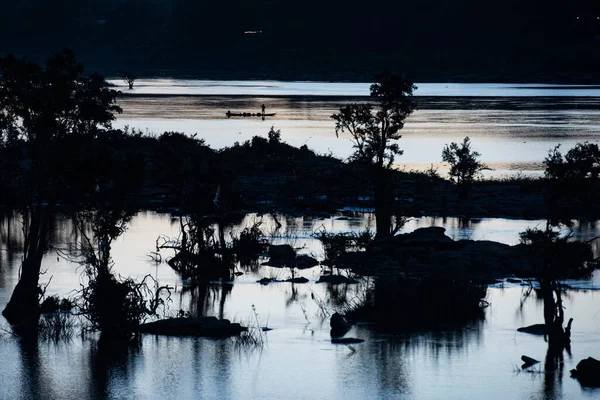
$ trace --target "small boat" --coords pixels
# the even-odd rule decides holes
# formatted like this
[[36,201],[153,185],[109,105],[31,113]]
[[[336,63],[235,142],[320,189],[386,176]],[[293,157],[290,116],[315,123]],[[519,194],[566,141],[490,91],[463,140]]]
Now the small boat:
[[271,117],[276,115],[276,113],[252,113],[250,112],[236,113],[228,111],[225,113],[228,118],[231,117]]

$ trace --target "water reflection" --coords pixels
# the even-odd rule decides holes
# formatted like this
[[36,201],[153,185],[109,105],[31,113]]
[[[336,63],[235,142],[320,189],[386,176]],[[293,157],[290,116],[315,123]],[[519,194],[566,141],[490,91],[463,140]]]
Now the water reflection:
[[542,374],[543,376],[543,386],[538,397],[537,398],[547,400],[552,400],[562,398],[563,392],[562,387],[565,373],[564,368],[564,359],[563,352],[556,353],[549,348],[546,354],[544,362]]
[[127,395],[133,379],[132,374],[133,373],[132,366],[135,365],[135,358],[139,354],[140,348],[139,344],[123,343],[113,341],[108,343],[101,340],[96,343],[91,344],[89,348],[89,358],[91,379],[89,379],[89,393],[91,398],[113,398]]
[[[148,263],[146,255],[159,234],[175,235],[178,227],[169,216],[143,212],[133,217],[129,229],[114,246],[115,268],[122,276],[156,275],[160,283],[177,286],[171,307],[174,313],[183,308],[195,315],[216,315],[247,324],[254,317],[251,306],[255,306],[260,325],[271,326],[266,346],[260,351],[242,351],[230,342],[192,338],[144,337],[140,346],[110,353],[92,340],[76,340],[58,345],[42,343],[28,346],[9,336],[0,337],[1,374],[5,378],[0,388],[0,398],[112,398],[125,397],[148,398],[307,398],[324,397],[333,399],[406,397],[424,399],[449,398],[573,398],[598,396],[598,391],[582,390],[577,381],[568,378],[567,373],[580,360],[589,356],[597,357],[600,327],[596,291],[570,291],[564,298],[565,316],[574,318],[572,356],[549,357],[544,339],[517,333],[515,328],[542,322],[542,304],[532,289],[525,299],[528,289],[509,284],[503,289],[489,288],[485,321],[458,330],[386,336],[362,325],[355,326],[349,335],[367,340],[352,347],[331,345],[328,320],[322,318],[318,298],[331,310],[360,295],[368,284],[334,286],[315,283],[322,272],[319,267],[295,272],[310,279],[308,284],[275,283],[265,286],[255,283],[264,274],[279,273],[284,279],[289,271],[265,267],[236,276],[234,285],[218,282],[206,282],[188,288],[166,263]],[[322,225],[334,232],[362,228],[372,223],[372,216],[348,213],[347,219],[332,218],[328,219],[277,217],[283,226],[277,230],[271,216],[262,217],[265,226],[277,240],[294,242],[305,252],[322,252],[310,233]],[[419,218],[409,222],[405,230],[432,224],[447,226],[450,235],[492,239],[505,238],[509,241],[531,221],[481,219],[473,220]],[[12,248],[0,254],[0,299],[7,299],[17,275],[22,233],[18,216],[4,216],[0,221],[0,249]],[[55,253],[50,252],[43,263],[53,277],[50,293],[65,294],[80,286],[77,268],[63,261],[57,263]],[[514,374],[514,366],[519,364],[522,353],[544,361],[540,367],[554,372],[546,374]],[[60,240],[75,240],[68,221],[56,222],[56,246],[66,247]],[[596,236],[596,224],[582,223],[579,230],[580,237]],[[261,217],[249,214],[241,223],[246,224]]]
[[17,340],[21,364],[20,392],[23,398],[29,398],[33,399],[45,397],[53,398],[53,386],[45,373],[45,367],[40,356],[40,345],[37,340]]

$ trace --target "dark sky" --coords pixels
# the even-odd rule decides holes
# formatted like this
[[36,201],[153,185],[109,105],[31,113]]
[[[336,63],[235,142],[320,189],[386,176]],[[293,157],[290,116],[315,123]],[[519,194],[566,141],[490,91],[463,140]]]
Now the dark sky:
[[[350,73],[391,67],[426,79],[441,76],[517,74],[524,75],[537,71],[546,74],[574,74],[577,69],[591,69],[598,57],[596,35],[600,30],[600,1],[574,0],[510,0],[489,2],[480,0],[422,0],[418,1],[362,0],[258,0],[254,1],[152,0],[66,0],[51,2],[44,0],[2,1],[0,16],[0,53],[12,52],[33,57],[43,57],[65,46],[70,47],[89,65],[106,70],[127,68],[141,70],[173,69],[195,73],[284,74]],[[259,35],[243,35],[246,30],[262,30]]]

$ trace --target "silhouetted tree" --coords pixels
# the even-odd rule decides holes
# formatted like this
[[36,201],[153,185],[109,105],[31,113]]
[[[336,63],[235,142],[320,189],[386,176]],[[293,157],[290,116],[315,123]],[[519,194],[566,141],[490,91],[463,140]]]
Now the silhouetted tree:
[[354,103],[341,107],[339,111],[331,116],[336,122],[335,132],[338,137],[341,132],[349,132],[355,150],[351,159],[368,165],[372,172],[372,179],[375,184],[375,204],[377,236],[384,237],[392,235],[391,222],[392,198],[389,183],[389,175],[395,156],[400,156],[403,152],[395,141],[401,138],[399,131],[403,128],[405,119],[414,111],[415,107],[411,97],[416,87],[412,82],[394,74],[384,73],[376,76],[376,82],[370,86],[370,97],[376,101],[376,105],[370,104],[358,104]]
[[528,229],[520,234],[520,242],[530,248],[535,273],[536,273],[544,306],[544,320],[548,334],[549,347],[560,352],[570,344],[570,331],[571,321],[564,327],[564,308],[562,302],[562,295],[563,289],[559,280],[565,277],[579,278],[583,276],[589,276],[595,267],[594,259],[590,244],[576,241],[570,241],[572,235],[562,236],[556,231],[552,227],[548,222],[545,230],[535,229]]
[[600,149],[597,144],[585,142],[577,144],[564,155],[560,152],[560,144],[550,150],[544,161],[545,167],[545,175],[548,179],[548,190],[546,198],[549,212],[549,218],[554,222],[563,222],[580,215],[575,215],[586,209],[582,205],[595,207],[600,199]]
[[0,59],[0,139],[4,143],[24,142],[27,162],[21,171],[25,194],[22,206],[24,230],[26,238],[20,279],[3,314],[12,324],[23,325],[36,324],[39,314],[38,284],[42,258],[47,248],[48,231],[58,193],[65,184],[61,170],[68,169],[68,159],[73,156],[69,151],[75,150],[62,146],[62,142],[72,136],[83,136],[93,138],[110,127],[115,113],[122,110],[113,103],[118,92],[110,89],[104,78],[98,75],[84,76],[82,65],[77,62],[73,52],[66,49],[47,59],[45,67],[11,55]]
[[587,178],[594,179],[598,179],[600,174],[600,149],[597,144],[586,142],[577,144],[566,153],[564,157],[560,151],[560,145],[558,145],[550,151],[544,162],[546,167],[545,174],[548,178],[561,180],[568,179],[582,179]]
[[130,73],[127,73],[123,74],[123,79],[128,85],[129,90],[132,90],[134,86],[134,84],[137,79],[138,78],[134,75]]
[[[164,290],[169,296],[171,288],[167,286],[158,287],[154,289],[148,286],[147,279],[153,279],[148,275],[139,283],[130,278],[122,280],[116,277],[112,270],[113,263],[111,255],[111,247],[115,239],[123,233],[133,213],[114,204],[106,203],[96,209],[79,212],[74,219],[83,239],[81,247],[84,267],[89,281],[81,290],[77,301],[80,312],[90,321],[92,330],[97,330],[101,332],[102,338],[119,339],[129,339],[136,331],[138,326],[147,316],[156,314],[158,308],[164,305],[162,294]],[[89,225],[93,234],[91,238],[87,235],[85,228]]]
[[484,170],[490,169],[486,164],[479,161],[480,153],[471,149],[471,143],[468,136],[463,139],[461,144],[453,142],[449,145],[445,145],[442,154],[442,160],[450,165],[450,169],[449,174],[451,178],[456,181],[461,199],[468,199],[470,192],[471,186],[476,177]]

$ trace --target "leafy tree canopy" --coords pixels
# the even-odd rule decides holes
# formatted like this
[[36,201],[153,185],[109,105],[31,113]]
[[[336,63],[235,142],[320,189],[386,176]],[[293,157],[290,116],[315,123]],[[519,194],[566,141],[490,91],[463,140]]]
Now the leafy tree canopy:
[[398,132],[403,128],[405,119],[414,111],[415,107],[411,97],[416,87],[412,82],[398,75],[387,73],[376,75],[376,82],[370,86],[370,95],[377,103],[377,105],[352,103],[340,108],[339,112],[330,117],[336,121],[335,131],[338,137],[341,132],[349,132],[355,151],[351,159],[364,162],[379,168],[391,168],[395,157],[403,153],[396,142],[401,136]]
[[25,140],[34,145],[41,146],[55,139],[60,139],[72,134],[87,135],[97,135],[99,131],[110,128],[115,114],[122,111],[114,102],[117,94],[100,75],[94,74],[86,77],[83,73],[83,66],[77,62],[74,53],[70,50],[66,49],[47,59],[44,67],[28,61],[24,58],[18,58],[11,54],[0,59],[0,137],[3,143]]
[[472,183],[475,178],[484,170],[488,170],[490,169],[486,164],[479,161],[480,153],[471,149],[470,137],[465,137],[461,144],[453,142],[449,145],[445,145],[442,154],[442,160],[450,165],[449,175],[453,179],[460,185]]

